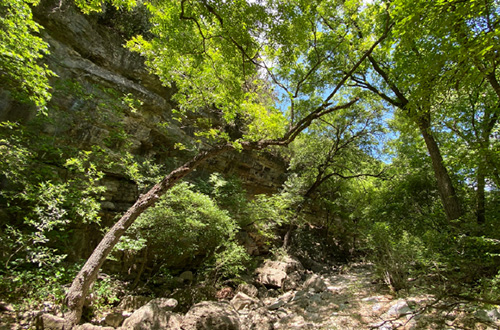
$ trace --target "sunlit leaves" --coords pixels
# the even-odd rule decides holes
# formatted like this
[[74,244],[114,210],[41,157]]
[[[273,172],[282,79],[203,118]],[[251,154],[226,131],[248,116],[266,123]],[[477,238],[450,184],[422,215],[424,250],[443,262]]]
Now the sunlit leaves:
[[48,53],[48,45],[37,35],[40,30],[40,26],[33,19],[30,6],[37,5],[38,0],[5,0],[0,7],[0,81],[9,89],[14,92],[16,97],[22,100],[31,100],[43,113],[46,109],[46,103],[50,98],[48,78],[54,75],[47,66],[40,63],[42,56]]
[[248,127],[248,131],[245,137],[250,140],[269,139],[276,139],[282,136],[286,127],[286,121],[282,113],[276,109],[268,109],[261,105],[252,103],[244,103],[243,106],[250,121]]
[[75,0],[75,2],[84,14],[89,14],[93,12],[102,12],[103,8],[104,2],[108,2],[116,8],[118,9],[122,9],[130,10],[137,6],[137,0],[110,0],[106,1],[100,0]]

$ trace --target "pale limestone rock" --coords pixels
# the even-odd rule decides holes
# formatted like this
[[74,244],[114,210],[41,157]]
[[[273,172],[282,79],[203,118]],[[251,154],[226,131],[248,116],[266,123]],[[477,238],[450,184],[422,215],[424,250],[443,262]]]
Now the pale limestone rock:
[[177,301],[173,299],[159,298],[150,301],[149,303],[137,310],[128,318],[124,321],[122,327],[119,329],[126,330],[149,330],[172,329],[176,329],[175,326],[181,323],[177,314],[171,312],[171,310],[177,306]]
[[184,330],[241,330],[241,323],[237,312],[229,303],[223,302],[212,302],[207,301],[196,304],[192,307],[184,317],[181,328]]
[[248,308],[253,305],[257,306],[261,304],[259,300],[251,297],[242,292],[238,292],[233,298],[230,303],[237,311],[239,311],[243,309]]

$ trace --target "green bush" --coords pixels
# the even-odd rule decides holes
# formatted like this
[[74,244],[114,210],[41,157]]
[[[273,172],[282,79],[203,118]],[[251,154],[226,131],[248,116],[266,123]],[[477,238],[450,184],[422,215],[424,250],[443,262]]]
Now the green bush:
[[224,242],[220,248],[213,256],[213,257],[207,260],[205,268],[205,273],[209,279],[213,279],[214,282],[220,279],[230,279],[239,275],[248,268],[244,266],[249,262],[250,258],[244,247],[231,240],[228,242]]
[[38,310],[43,309],[50,312],[57,312],[62,305],[66,293],[66,289],[65,285],[71,282],[81,265],[77,264],[73,264],[59,263],[57,267],[27,268],[22,268],[12,269],[7,272],[0,275],[0,296],[8,301],[13,302],[18,312]]
[[229,216],[227,211],[221,210],[213,200],[208,196],[199,192],[195,192],[192,185],[187,183],[181,183],[172,188],[168,193],[159,200],[155,207],[148,210],[140,216],[131,228],[130,235],[136,237],[133,239],[145,239],[150,260],[158,266],[181,269],[189,264],[193,265],[200,264],[209,258],[213,258],[216,271],[228,275],[230,269],[239,270],[237,264],[245,258],[231,256],[231,261],[221,262],[221,256],[231,254],[228,248],[233,252],[240,251],[234,246],[233,238],[238,229],[236,222]]
[[400,235],[396,234],[392,228],[386,223],[378,222],[372,226],[367,237],[367,245],[370,250],[369,258],[375,265],[376,275],[386,283],[390,287],[392,291],[398,291],[404,289],[408,289],[408,280],[424,262],[425,246],[419,238],[411,235],[405,231],[401,232]]
[[72,244],[72,229],[79,226],[91,224],[98,225],[100,221],[100,197],[105,189],[100,183],[103,173],[99,171],[93,159],[94,153],[90,151],[72,152],[68,149],[54,147],[51,140],[42,134],[36,134],[28,127],[9,122],[1,122],[0,128],[0,297],[18,305],[20,311],[38,309],[46,302],[59,303],[64,295],[64,286],[70,282],[76,273],[75,265],[67,261],[66,256],[75,250]]

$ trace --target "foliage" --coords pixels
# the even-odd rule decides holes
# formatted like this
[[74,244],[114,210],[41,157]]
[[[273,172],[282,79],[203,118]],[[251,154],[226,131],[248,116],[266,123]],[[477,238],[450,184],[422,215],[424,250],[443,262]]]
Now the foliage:
[[[428,289],[434,292],[461,294],[478,294],[481,290],[477,283],[489,283],[498,270],[497,243],[498,232],[487,224],[489,235],[483,235],[481,226],[476,223],[472,215],[464,217],[450,228],[447,223],[440,207],[431,167],[422,150],[422,143],[417,134],[412,134],[408,131],[392,143],[395,153],[390,170],[391,180],[376,183],[370,187],[372,196],[370,204],[365,210],[363,218],[363,235],[366,240],[362,246],[368,248],[367,255],[377,265],[377,276],[395,290],[406,289],[421,285],[421,289]],[[491,292],[483,289],[482,294],[491,294]],[[417,281],[408,282],[409,277]]]
[[157,183],[162,177],[162,173],[165,166],[155,163],[150,159],[142,159],[135,157],[130,153],[128,152],[120,156],[121,165],[124,172],[132,181],[136,183],[140,192],[144,192],[148,190],[151,186]]
[[368,236],[367,245],[370,250],[370,257],[376,267],[377,275],[394,291],[398,291],[402,289],[408,289],[409,282],[409,278],[415,275],[416,270],[425,262],[423,258],[426,251],[424,244],[418,237],[413,236],[405,231],[395,233],[395,232],[388,224],[381,222],[376,222],[370,229]]
[[[128,237],[116,247],[122,250],[147,252],[159,269],[182,268],[187,263],[205,264],[208,273],[217,278],[230,277],[243,270],[247,255],[233,239],[240,226],[256,228],[271,241],[281,225],[309,222],[323,226],[334,240],[351,252],[360,242],[377,267],[378,273],[394,290],[407,289],[408,278],[436,272],[449,288],[459,290],[464,283],[489,296],[494,295],[484,287],[498,285],[499,248],[497,227],[499,182],[498,151],[500,85],[498,81],[498,2],[401,0],[387,1],[215,1],[189,1],[79,0],[75,2],[84,13],[107,11],[99,17],[128,37],[127,47],[143,56],[150,71],[175,91],[173,116],[182,124],[189,125],[194,137],[190,152],[210,146],[230,146],[235,150],[264,148],[269,144],[286,145],[295,139],[286,156],[290,163],[288,179],[282,191],[272,196],[260,195],[249,201],[239,182],[216,175],[196,188],[186,183],[174,187],[135,223]],[[2,217],[12,220],[0,228],[2,272],[31,283],[63,264],[68,231],[77,224],[99,224],[102,170],[97,150],[75,152],[46,142],[14,123],[1,123],[0,157]],[[5,0],[0,7],[0,80],[10,91],[29,99],[43,110],[49,98],[50,70],[39,62],[49,46],[39,38],[40,26],[33,21],[29,5],[38,5],[36,0]],[[56,93],[69,94],[90,105],[68,124],[102,122],[111,129],[103,145],[118,150],[108,167],[123,173],[144,192],[161,179],[165,166],[129,153],[131,146],[123,115],[141,112],[142,101],[129,93],[122,95],[114,89],[60,81]],[[390,128],[389,158],[380,157],[379,138]],[[129,26],[125,19],[136,11],[141,27]],[[451,217],[446,206],[452,200],[462,210]],[[95,289],[102,297],[112,290],[106,281]],[[385,166],[384,181],[370,178],[378,175]],[[33,271],[35,266],[48,268],[47,273]],[[174,145],[182,150],[187,148],[179,141]],[[382,120],[393,117],[387,128]],[[158,123],[159,127],[168,127],[171,123]],[[314,212],[309,218],[304,210]]]
[[257,232],[265,238],[267,239],[267,243],[270,244],[277,239],[276,233],[278,228],[292,222],[294,213],[294,207],[298,204],[301,199],[301,195],[296,195],[285,189],[278,193],[270,196],[263,194],[258,195],[249,203],[249,214],[247,226],[253,225]]
[[38,159],[39,146],[33,145],[23,128],[8,122],[2,124],[4,137],[0,146],[2,157],[0,165],[5,181],[5,185],[0,193],[5,210],[15,220],[3,226],[6,248],[4,264],[7,269],[19,267],[25,263],[33,263],[41,267],[53,267],[64,258],[64,254],[60,254],[55,246],[62,244],[47,244],[51,241],[60,242],[65,239],[70,222],[98,223],[100,219],[98,213],[100,209],[99,196],[105,189],[98,184],[103,175],[90,160],[91,152],[82,152],[75,157],[67,159],[64,165],[73,177],[66,180],[58,179],[59,174],[57,168],[46,164],[40,163]]
[[[232,240],[238,228],[235,222],[226,211],[220,209],[209,196],[193,191],[193,186],[187,183],[183,183],[176,186],[159,201],[156,206],[143,214],[131,228],[131,232],[136,238],[145,240],[151,260],[158,266],[163,265],[170,268],[181,268],[188,263],[192,263],[198,258],[204,259],[215,254],[215,269],[220,274],[226,272],[231,268],[238,271],[239,256],[232,255],[227,249],[231,247],[234,253],[240,254],[241,250],[236,249],[236,245]],[[221,260],[221,255],[226,255],[232,259],[225,264]]]
[[25,100],[29,100],[35,104],[41,112],[46,112],[46,103],[50,99],[49,84],[48,79],[55,74],[44,64],[40,64],[40,60],[44,54],[48,54],[48,44],[38,36],[41,26],[33,20],[32,14],[30,6],[36,6],[40,0],[4,0],[0,6],[0,82],[6,87],[15,93],[18,99]]
[[[259,139],[264,133],[281,131],[281,112],[271,107],[264,107],[263,103],[270,104],[265,99],[262,84],[256,77],[256,69],[249,57],[255,56],[258,45],[249,28],[266,19],[261,5],[240,1],[232,3],[216,2],[207,3],[197,2],[176,2],[146,3],[151,15],[153,39],[147,40],[140,35],[129,40],[128,47],[146,57],[150,70],[159,76],[163,83],[169,86],[175,84],[177,91],[174,98],[178,105],[176,109],[179,118],[182,119],[194,112],[205,111],[213,114],[222,120],[222,125],[213,124],[209,127],[200,127],[197,135],[210,141],[230,141],[234,140],[223,130],[225,125],[233,126],[240,122],[250,122],[249,138],[259,132]],[[224,15],[230,20],[238,19],[240,24],[224,24]]]
[[240,245],[233,240],[224,243],[220,246],[220,250],[215,253],[211,259],[207,260],[205,268],[208,278],[214,279],[214,282],[221,279],[232,279],[244,273],[247,269],[246,265],[249,263],[249,256],[244,247]]
[[107,312],[111,311],[111,308],[116,305],[124,294],[124,288],[123,283],[119,281],[113,277],[103,273],[99,274],[100,281],[96,283],[93,287],[91,291],[90,298],[91,303],[90,304],[88,313],[96,319],[103,317]]
[[[70,158],[68,150],[56,148],[52,145],[52,141],[37,133],[33,135],[33,128],[3,121],[0,125],[0,170],[2,174],[0,196],[0,246],[2,250],[0,257],[1,296],[19,305],[20,310],[30,310],[45,308],[53,309],[60,305],[65,293],[64,287],[76,273],[79,265],[67,260],[67,255],[75,252],[70,244],[74,227],[91,224],[100,225],[100,197],[105,189],[99,184],[104,174],[97,169],[92,151],[74,152]],[[40,306],[45,301],[46,306]]]
[[217,204],[221,208],[228,211],[231,217],[237,221],[241,225],[243,225],[248,215],[248,197],[245,190],[243,189],[241,181],[237,178],[233,177],[226,179],[219,173],[212,173],[209,178],[205,186],[204,192],[210,196]]
[[74,276],[81,265],[77,264],[71,264],[61,263],[56,267],[49,267],[12,269],[7,273],[2,273],[0,277],[0,294],[2,298],[12,302],[16,305],[18,311],[24,311],[43,310],[47,312],[54,313],[58,312],[65,295],[65,289],[63,285],[69,283]]

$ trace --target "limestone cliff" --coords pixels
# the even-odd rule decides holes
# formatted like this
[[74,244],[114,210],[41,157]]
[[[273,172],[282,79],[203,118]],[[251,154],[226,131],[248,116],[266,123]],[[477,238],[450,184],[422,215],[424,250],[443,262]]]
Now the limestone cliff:
[[[133,155],[150,158],[160,164],[164,164],[167,170],[175,167],[191,156],[189,152],[176,150],[173,144],[181,142],[189,145],[193,129],[188,126],[181,127],[172,118],[172,88],[164,87],[156,77],[148,72],[141,57],[123,47],[126,39],[148,24],[143,12],[138,11],[131,13],[121,13],[110,7],[100,14],[84,15],[74,6],[72,1],[60,0],[44,0],[34,10],[35,19],[45,28],[40,34],[50,44],[50,54],[45,59],[49,66],[58,76],[51,81],[53,97],[50,103],[50,117],[46,120],[41,120],[40,134],[54,135],[61,142],[80,149],[89,149],[93,146],[100,146],[114,151],[129,152]],[[280,158],[264,153],[240,153],[236,152],[210,162],[197,171],[199,176],[213,171],[238,176],[250,193],[269,193],[279,188],[283,182],[286,165]],[[126,181],[121,173],[110,173],[105,182],[108,187],[107,207],[120,212],[136,199],[137,195],[131,183]],[[29,121],[35,118],[34,109],[10,99],[8,93],[0,89],[0,121],[13,120]],[[126,101],[136,102],[136,112]]]
[[[8,120],[20,122],[30,126],[33,134],[49,140],[52,145],[74,151],[101,148],[110,156],[109,162],[120,163],[124,154],[152,161],[163,166],[165,174],[183,163],[193,155],[188,151],[181,151],[173,147],[178,142],[188,145],[193,141],[193,128],[185,124],[181,127],[172,117],[172,108],[176,106],[171,100],[174,89],[165,87],[156,77],[148,72],[141,57],[123,47],[125,40],[148,24],[142,12],[127,13],[108,8],[102,14],[83,15],[70,0],[42,0],[39,6],[33,9],[35,20],[44,27],[40,34],[50,46],[50,54],[43,59],[57,75],[51,82],[53,97],[49,104],[49,113],[47,117],[37,116],[34,107],[18,102],[0,86],[0,122]],[[270,153],[258,152],[234,152],[212,160],[196,170],[189,179],[206,178],[210,173],[217,172],[239,178],[250,195],[277,191],[285,179],[286,162]],[[139,196],[139,189],[123,172],[123,166],[110,166],[105,169],[106,177],[101,181],[107,188],[102,205],[103,225],[110,225],[117,214],[126,211]],[[102,234],[99,229],[82,223],[73,229],[69,259],[86,258],[97,244]],[[65,176],[61,161],[44,158],[61,176]],[[9,216],[1,216],[2,209],[0,205],[0,221]]]

